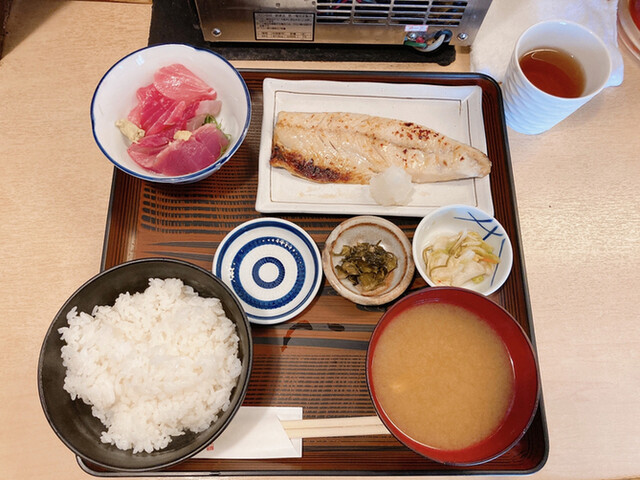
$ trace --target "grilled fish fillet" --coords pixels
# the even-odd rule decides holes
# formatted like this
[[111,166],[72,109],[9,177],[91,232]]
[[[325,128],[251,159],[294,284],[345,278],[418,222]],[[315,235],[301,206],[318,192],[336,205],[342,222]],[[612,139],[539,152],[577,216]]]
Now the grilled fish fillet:
[[284,168],[293,174],[319,183],[339,183],[368,184],[371,177],[394,165],[404,168],[416,183],[436,182],[484,176],[490,173],[491,163],[484,153],[430,129],[413,123],[363,114],[334,112],[318,113],[280,112],[274,130],[273,145],[270,162],[272,166]]

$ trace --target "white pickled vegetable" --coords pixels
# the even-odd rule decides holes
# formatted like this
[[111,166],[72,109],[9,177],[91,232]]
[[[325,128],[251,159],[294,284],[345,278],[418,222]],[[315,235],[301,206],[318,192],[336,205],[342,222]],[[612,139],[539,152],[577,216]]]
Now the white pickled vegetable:
[[479,283],[492,274],[500,260],[493,252],[492,247],[482,239],[477,232],[462,231],[454,235],[443,235],[438,237],[422,251],[428,277],[437,285],[462,286],[468,282]]

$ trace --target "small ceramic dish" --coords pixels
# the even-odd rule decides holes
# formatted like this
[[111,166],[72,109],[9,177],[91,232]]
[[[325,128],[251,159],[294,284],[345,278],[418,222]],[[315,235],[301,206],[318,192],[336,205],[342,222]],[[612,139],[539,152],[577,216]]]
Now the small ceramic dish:
[[268,325],[280,323],[295,317],[305,309],[315,297],[322,283],[322,270],[319,250],[312,238],[301,228],[292,222],[276,218],[264,217],[245,222],[234,229],[223,239],[215,253],[212,269],[215,275],[222,279],[234,292],[238,297],[251,323]]
[[[355,303],[362,305],[379,305],[391,302],[401,295],[407,288],[412,281],[415,269],[411,253],[411,245],[404,232],[393,223],[380,217],[372,216],[358,216],[347,220],[338,225],[327,238],[322,256],[322,262],[326,278],[334,289],[342,296]],[[389,273],[383,284],[367,293],[346,279],[339,279],[336,273],[336,266],[341,263],[342,257],[335,254],[340,252],[345,245],[354,246],[359,243],[366,243],[373,244],[379,243],[386,251],[394,254],[397,259],[397,267]]]
[[453,235],[463,231],[475,231],[494,249],[492,253],[499,257],[499,262],[491,275],[485,276],[484,280],[478,283],[469,281],[459,287],[475,291],[485,295],[489,295],[501,287],[509,276],[512,267],[513,259],[512,245],[504,228],[494,217],[477,208],[464,205],[449,205],[438,209],[425,217],[419,224],[414,234],[412,244],[413,257],[418,273],[430,286],[444,286],[444,283],[437,283],[429,277],[423,256],[423,250],[438,237],[444,235]]
[[[91,102],[91,120],[94,138],[101,151],[116,167],[135,177],[152,182],[177,184],[194,182],[204,179],[222,167],[234,154],[243,142],[249,127],[251,115],[251,102],[248,89],[241,75],[226,59],[211,51],[182,44],[162,44],[143,48],[131,53],[114,64],[104,75],[97,86]],[[168,176],[145,169],[136,163],[127,152],[130,143],[115,125],[116,121],[126,118],[138,101],[136,93],[140,88],[151,84],[157,70],[175,63],[181,64],[191,71],[217,92],[217,99],[221,101],[221,109],[216,119],[222,131],[230,136],[230,143],[220,157],[210,165],[196,172],[175,176]]]

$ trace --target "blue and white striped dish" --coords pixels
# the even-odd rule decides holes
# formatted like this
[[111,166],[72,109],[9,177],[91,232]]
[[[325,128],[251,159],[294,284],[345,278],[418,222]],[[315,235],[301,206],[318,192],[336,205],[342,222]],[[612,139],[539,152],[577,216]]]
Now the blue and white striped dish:
[[213,273],[232,289],[240,300],[250,322],[257,324],[274,324],[283,322],[296,316],[306,308],[318,292],[322,281],[322,269],[319,251],[314,241],[302,228],[291,222],[276,218],[259,218],[244,223],[232,230],[223,240],[216,251],[212,267]]

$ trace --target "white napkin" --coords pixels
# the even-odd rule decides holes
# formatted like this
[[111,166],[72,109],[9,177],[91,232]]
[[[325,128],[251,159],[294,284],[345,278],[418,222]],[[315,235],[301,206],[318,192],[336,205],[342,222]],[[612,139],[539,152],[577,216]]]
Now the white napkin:
[[541,21],[557,19],[573,21],[587,27],[599,36],[608,47],[612,60],[612,71],[607,86],[616,86],[621,84],[623,79],[623,61],[617,44],[617,0],[493,0],[477,35],[471,47],[470,60],[472,71],[486,74],[502,83],[515,44],[520,35],[530,26]]
[[192,458],[244,459],[267,458],[300,458],[302,454],[302,439],[290,439],[279,420],[297,420],[302,419],[302,407],[248,407],[244,406],[239,408],[234,417],[222,434],[209,446]]

